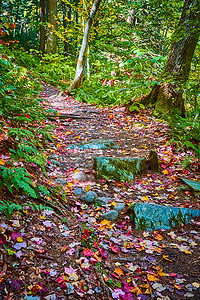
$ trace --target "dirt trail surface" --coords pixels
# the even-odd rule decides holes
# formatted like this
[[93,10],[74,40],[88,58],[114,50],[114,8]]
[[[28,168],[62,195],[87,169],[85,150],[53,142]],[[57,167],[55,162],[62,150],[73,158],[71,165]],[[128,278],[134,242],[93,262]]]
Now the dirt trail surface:
[[[54,143],[49,142],[47,151],[48,159],[47,169],[48,180],[43,177],[40,171],[36,177],[36,183],[45,183],[48,188],[57,187],[51,197],[44,197],[43,205],[52,207],[51,211],[45,208],[37,210],[33,204],[40,205],[37,201],[26,198],[26,204],[23,208],[23,212],[15,212],[9,221],[1,215],[0,228],[1,232],[0,241],[0,299],[92,299],[171,299],[175,300],[200,299],[199,289],[200,285],[199,260],[200,222],[198,218],[191,220],[187,226],[183,224],[170,230],[136,231],[130,219],[128,208],[132,201],[171,205],[199,209],[200,198],[191,191],[181,189],[182,184],[178,177],[200,181],[199,165],[193,154],[174,147],[169,142],[168,127],[166,123],[155,119],[146,111],[137,115],[128,115],[123,107],[107,108],[98,108],[93,105],[77,102],[73,97],[64,95],[55,88],[45,85],[42,94],[44,108],[52,114],[47,122],[55,126],[52,128]],[[97,179],[93,166],[93,156],[142,157],[148,158],[150,149],[157,151],[161,168],[159,174],[148,170],[145,174],[137,175],[131,182]],[[112,140],[119,148],[97,149],[82,149],[78,144],[100,139]],[[114,211],[117,216],[114,222],[105,219],[101,215],[109,211]],[[193,163],[185,170],[182,165],[187,156],[191,156]],[[23,201],[22,197],[16,201]]]

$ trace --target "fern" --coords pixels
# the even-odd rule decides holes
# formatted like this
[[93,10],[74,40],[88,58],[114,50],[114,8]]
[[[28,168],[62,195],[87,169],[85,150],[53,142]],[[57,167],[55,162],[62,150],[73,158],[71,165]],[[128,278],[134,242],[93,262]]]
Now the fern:
[[5,214],[7,220],[9,220],[10,216],[12,215],[13,211],[17,210],[18,211],[22,210],[22,206],[9,201],[5,201],[5,202],[1,200],[0,203],[0,211],[4,214]]
[[7,187],[10,192],[13,193],[13,186],[18,192],[20,188],[21,189],[27,194],[34,198],[37,198],[36,192],[35,191],[32,186],[33,186],[33,184],[30,178],[32,176],[23,168],[12,168],[12,169],[2,166],[1,165],[0,171],[0,175],[2,172],[2,181],[0,184],[0,188],[4,187],[3,186],[3,185]]

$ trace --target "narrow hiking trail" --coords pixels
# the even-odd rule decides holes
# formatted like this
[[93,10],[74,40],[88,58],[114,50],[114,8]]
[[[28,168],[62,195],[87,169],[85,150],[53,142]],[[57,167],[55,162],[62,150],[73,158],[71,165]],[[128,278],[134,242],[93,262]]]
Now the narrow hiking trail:
[[[0,280],[0,298],[5,299],[92,299],[167,299],[179,300],[190,299],[200,299],[199,253],[200,231],[200,223],[199,218],[192,219],[188,225],[183,225],[167,230],[159,230],[149,231],[135,230],[131,221],[128,207],[133,201],[160,204],[166,204],[179,207],[200,208],[199,196],[180,188],[182,184],[179,177],[200,181],[200,172],[198,162],[190,151],[186,153],[181,149],[177,149],[169,142],[169,130],[167,124],[152,117],[149,110],[136,115],[128,115],[124,107],[100,108],[84,103],[77,102],[73,97],[62,94],[58,89],[45,84],[41,96],[44,100],[43,107],[52,114],[46,122],[53,124],[52,131],[54,143],[50,142],[47,148],[48,161],[47,168],[48,180],[39,171],[35,179],[35,183],[45,183],[49,189],[57,188],[51,198],[45,196],[43,205],[49,206],[53,199],[52,210],[43,209],[38,212],[31,203],[34,202],[26,197],[23,213],[15,212],[9,221],[2,217],[0,225],[1,233],[0,244],[6,243],[6,249],[1,249],[0,264],[2,268]],[[159,173],[152,172],[149,168],[145,174],[138,175],[129,182],[98,180],[93,167],[93,159],[100,156],[119,157],[143,157],[148,158],[150,149],[157,151],[161,168]],[[194,162],[185,170],[182,164],[187,155],[193,157]],[[114,222],[107,220],[104,214],[114,210]]]

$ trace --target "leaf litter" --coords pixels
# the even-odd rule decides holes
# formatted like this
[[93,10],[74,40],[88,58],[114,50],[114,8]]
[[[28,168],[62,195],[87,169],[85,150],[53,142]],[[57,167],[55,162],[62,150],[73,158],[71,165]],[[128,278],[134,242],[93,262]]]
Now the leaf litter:
[[[48,96],[58,90],[46,85],[42,94],[44,107],[56,110],[59,114],[76,113],[87,118],[73,120],[69,118],[63,121],[58,118],[49,122],[55,125],[53,135],[54,143],[49,142],[47,153],[47,180],[41,173],[35,174],[38,182],[45,181],[47,186],[57,189],[54,202],[61,209],[62,217],[53,209],[33,210],[32,199],[27,199],[22,212],[14,212],[11,219],[7,221],[1,213],[0,228],[0,294],[3,299],[134,299],[142,300],[157,299],[200,299],[199,259],[200,221],[197,217],[188,224],[168,230],[159,230],[151,232],[135,231],[127,210],[132,201],[146,202],[194,208],[199,209],[199,195],[194,195],[191,190],[181,189],[180,177],[189,180],[199,181],[200,174],[197,161],[191,151],[178,150],[169,142],[168,127],[166,123],[151,117],[151,111],[146,111],[137,115],[128,115],[123,107],[101,108],[78,102],[71,96],[64,97]],[[147,157],[150,149],[156,150],[159,156],[161,173],[154,173],[149,170],[147,174],[137,176],[134,180],[128,183],[103,179],[97,181],[92,167],[94,155],[132,157]],[[77,147],[70,149],[69,145],[99,139],[113,139],[120,148],[106,149],[81,149]],[[82,202],[81,196],[90,190],[95,192],[100,197],[109,198],[107,207]],[[100,220],[101,214],[118,205],[119,201],[124,201],[125,207],[120,213],[116,221]],[[194,161],[187,169],[183,169],[182,162],[188,156],[192,156]],[[81,172],[81,181],[72,175]],[[6,159],[6,155],[1,155],[0,160],[1,165]],[[46,197],[47,204],[54,198]],[[91,109],[99,114],[90,113]]]

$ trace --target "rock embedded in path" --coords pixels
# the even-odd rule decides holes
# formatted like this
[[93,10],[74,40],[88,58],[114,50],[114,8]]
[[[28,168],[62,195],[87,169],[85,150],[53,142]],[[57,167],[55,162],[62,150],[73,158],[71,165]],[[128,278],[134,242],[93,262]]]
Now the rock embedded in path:
[[97,178],[110,178],[110,179],[126,181],[127,182],[133,179],[135,175],[140,174],[146,171],[147,170],[145,158],[135,158],[113,157],[94,157],[93,167],[97,174]]
[[198,195],[199,193],[200,195],[200,183],[199,181],[191,180],[186,179],[182,177],[179,178],[187,185],[188,189],[192,191],[193,193]]
[[118,212],[115,210],[111,210],[101,215],[100,219],[102,220],[106,219],[104,220],[110,221],[114,221],[116,220],[118,216]]
[[77,187],[76,189],[75,187],[74,194],[76,195],[80,195],[84,192],[83,191],[81,187]]
[[99,206],[106,206],[108,203],[110,199],[111,198],[103,197],[99,197],[95,199],[95,204]]
[[75,172],[71,177],[75,180],[82,181],[87,181],[87,178],[84,171],[79,171]]
[[63,185],[67,184],[67,181],[60,178],[58,178],[54,180],[56,181],[56,182]]
[[85,192],[87,193],[81,197],[81,200],[87,203],[91,203],[95,201],[94,200],[99,196],[93,191],[87,191],[89,192]]
[[91,149],[97,149],[95,150],[101,149],[118,148],[118,147],[113,140],[96,139],[96,140],[87,141],[82,143],[78,143],[69,145],[68,146],[67,148],[71,149],[75,149],[77,146],[80,150]]
[[119,201],[121,202],[117,202],[117,206],[116,206],[112,209],[115,210],[119,212],[123,210],[125,206],[125,202],[123,201]]
[[188,224],[191,219],[196,216],[200,216],[200,210],[188,209],[190,208],[177,207],[162,205],[147,203],[137,202],[133,202],[129,207],[131,220],[134,223],[135,229],[147,230],[152,231],[150,230],[155,230],[163,228],[164,229],[170,229],[174,226],[184,224]]

